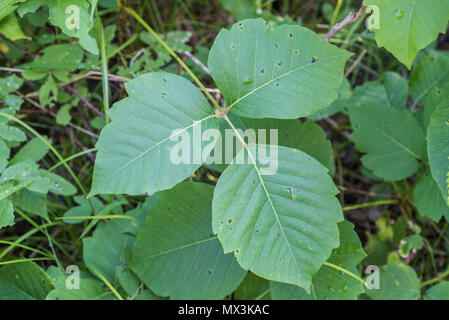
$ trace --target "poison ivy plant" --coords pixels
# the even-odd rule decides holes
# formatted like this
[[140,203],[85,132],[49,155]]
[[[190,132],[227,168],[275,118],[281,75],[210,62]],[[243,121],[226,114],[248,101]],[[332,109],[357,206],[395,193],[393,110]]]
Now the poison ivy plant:
[[47,300],[108,300],[112,298],[110,293],[106,288],[102,282],[94,279],[88,274],[84,273],[80,274],[79,285],[78,289],[74,288],[68,289],[67,283],[74,285],[68,277],[69,276],[56,267],[53,266],[47,269],[47,274],[51,279],[54,284],[54,289],[50,291],[46,297]]
[[[448,299],[447,268],[449,201],[448,97],[449,91],[447,37],[438,37],[449,21],[449,6],[445,0],[395,0],[337,1],[312,5],[306,1],[220,1],[206,9],[205,0],[186,0],[162,6],[158,1],[144,1],[136,13],[130,1],[98,0],[3,0],[0,9],[0,299],[99,300],[217,299],[234,300],[292,299],[296,300],[347,299]],[[362,4],[376,7],[371,22],[380,17],[380,28],[371,33],[363,29],[364,6],[358,15],[345,16]],[[216,31],[232,20],[239,21],[229,28]],[[375,41],[399,59],[376,47]],[[71,289],[78,275],[80,289]]]
[[333,250],[328,262],[336,265],[352,273],[351,275],[340,270],[331,267],[327,265],[323,265],[318,272],[312,279],[312,289],[310,295],[303,289],[297,286],[274,282],[270,283],[272,299],[289,300],[305,300],[318,299],[322,300],[335,299],[343,300],[353,299],[357,299],[358,295],[364,292],[364,285],[352,276],[358,274],[357,266],[366,255],[364,251],[357,235],[353,230],[354,226],[350,222],[344,221],[338,224],[340,236],[340,246]]
[[[230,165],[224,172],[217,185],[213,203],[213,228],[226,252],[234,252],[240,265],[268,279],[297,284],[309,289],[311,279],[339,242],[337,223],[343,219],[340,206],[334,196],[337,192],[324,166],[306,154],[290,148],[279,148],[279,172],[265,178],[261,176],[260,159],[255,160],[255,148],[250,151],[248,165]],[[281,26],[273,29],[262,20],[244,20],[234,26],[231,31],[222,31],[212,47],[209,59],[209,67],[228,104],[227,108],[239,115],[258,118],[270,115],[279,118],[292,118],[310,114],[332,102],[336,98],[344,64],[350,54],[326,43],[311,32],[297,26]],[[99,150],[96,161],[91,194],[106,193],[150,194],[170,188],[193,173],[205,160],[195,158],[194,142],[188,144],[187,156],[183,164],[174,164],[170,154],[178,152],[179,144],[174,144],[180,139],[190,139],[191,135],[202,134],[207,129],[218,128],[218,116],[209,107],[202,95],[186,80],[165,73],[152,73],[137,78],[126,84],[129,97],[116,104],[109,113],[112,122],[103,129],[97,146]],[[226,211],[231,202],[230,193],[222,190],[236,189],[239,185],[255,192],[255,201],[250,201],[252,193],[238,193],[237,203],[248,208],[247,212]],[[263,97],[268,94],[282,97],[275,109]],[[263,252],[274,246],[279,247],[281,256],[264,256]],[[252,177],[252,184],[234,175],[237,170],[245,177]],[[207,143],[200,141],[201,150],[208,146],[210,151],[216,142]],[[218,61],[219,57],[235,65],[231,68]],[[238,68],[235,74],[223,75],[220,70],[234,70]],[[297,85],[300,79],[307,79],[307,88]],[[237,36],[250,39],[256,35],[255,42],[238,40]],[[249,71],[249,58],[257,63]],[[242,81],[243,71],[248,73],[249,78]],[[236,63],[233,57],[234,51],[239,55]],[[233,232],[229,220],[237,226]],[[277,230],[271,239],[269,230]],[[298,98],[302,98],[302,104],[297,104]],[[134,181],[130,185],[122,181]],[[238,221],[246,222],[239,227]],[[317,200],[326,205],[317,205]],[[313,178],[308,174],[315,171]]]
[[41,300],[45,299],[47,295],[54,287],[53,283],[47,275],[39,266],[32,262],[22,262],[20,263],[7,265],[0,267],[0,299],[22,300]]
[[394,181],[406,178],[415,173],[420,167],[420,161],[424,161],[427,157],[426,152],[425,136],[421,127],[417,121],[408,111],[395,109],[386,105],[380,104],[366,104],[368,105],[350,106],[349,111],[351,122],[354,129],[353,138],[359,151],[368,153],[361,158],[364,165],[371,170],[377,176],[389,181]]
[[[126,84],[129,97],[118,102],[109,112],[112,122],[103,129],[97,145],[99,151],[97,155],[92,188],[90,194],[104,193],[151,194],[161,190],[168,189],[189,176],[202,165],[202,161],[194,158],[193,145],[189,139],[189,156],[185,161],[186,165],[176,165],[171,162],[170,157],[171,149],[178,144],[178,139],[193,136],[194,130],[199,130],[200,135],[209,128],[217,127],[217,119],[204,97],[188,80],[166,73],[151,73],[140,76]],[[201,142],[201,149],[208,145],[208,142]],[[133,183],[122,183],[126,181]]]
[[362,85],[356,87],[352,96],[346,104],[346,106],[362,106],[372,104],[377,104],[381,103],[397,109],[405,109],[406,107],[409,90],[408,80],[393,72],[386,72],[380,80],[367,82]]
[[211,204],[214,188],[205,184],[189,183],[180,184],[171,190],[162,193],[162,198],[156,205],[148,216],[137,236],[132,252],[131,269],[157,294],[161,296],[169,296],[173,299],[221,299],[235,290],[244,277],[246,273],[238,264],[232,254],[225,254],[216,236],[213,235],[211,224],[212,216]]
[[246,20],[234,25],[230,30],[222,30],[217,37],[211,50],[208,63],[212,76],[224,97],[228,108],[232,108],[233,112],[241,116],[253,118],[276,118],[287,119],[307,116],[330,104],[337,98],[337,90],[342,80],[344,63],[352,54],[326,43],[310,30],[292,25],[284,25],[274,28],[260,19]]
[[431,172],[427,172],[422,179],[416,186],[414,190],[414,201],[420,214],[427,217],[431,218],[434,222],[439,222],[444,215],[446,221],[449,221],[449,207],[446,202],[440,191],[436,182],[430,173]]
[[[311,279],[339,242],[337,223],[343,219],[340,205],[334,196],[338,192],[327,173],[327,169],[316,160],[298,150],[279,146],[278,155],[279,168],[270,175],[263,176],[259,158],[253,159],[254,163],[244,164],[232,164],[224,171],[217,184],[213,202],[213,228],[224,248],[225,252],[234,252],[239,263],[245,268],[267,279],[299,285],[309,290]],[[246,155],[250,158],[256,153],[256,146],[252,145]],[[246,149],[242,149],[241,153],[246,153]]]
[[379,47],[384,47],[389,51],[401,62],[410,69],[418,51],[426,47],[437,38],[438,34],[446,32],[449,19],[449,3],[444,0],[434,0],[430,6],[427,0],[398,0],[394,1],[386,0],[364,0],[364,4],[368,6],[374,6],[379,9],[375,11],[379,16],[379,25],[373,29],[376,35],[376,40]]
[[323,109],[318,111],[310,116],[310,118],[316,121],[321,120],[325,118],[330,117],[338,113],[343,111],[353,94],[352,90],[351,85],[347,79],[345,78],[341,84],[338,90],[338,98],[332,103],[327,107]]
[[250,272],[249,272],[244,279],[240,285],[236,290],[233,297],[237,300],[267,300],[271,299],[270,289],[268,280],[261,278]]
[[426,291],[423,296],[424,300],[449,300],[449,282],[445,281],[444,282],[440,282],[440,283],[433,286],[427,290]]
[[366,293],[371,299],[378,300],[415,300],[420,298],[420,287],[418,278],[413,268],[403,263],[393,262],[381,267],[379,276],[380,282],[378,289],[367,289]]
[[432,116],[429,124],[427,140],[428,142],[428,149],[429,159],[432,175],[439,187],[443,197],[449,205],[449,143],[448,145],[449,137],[449,106],[446,102],[436,109]]

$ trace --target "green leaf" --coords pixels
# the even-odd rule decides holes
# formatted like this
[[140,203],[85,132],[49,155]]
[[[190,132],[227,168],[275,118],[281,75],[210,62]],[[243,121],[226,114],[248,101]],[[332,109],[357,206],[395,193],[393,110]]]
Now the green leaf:
[[113,285],[119,284],[119,276],[117,273],[117,268],[120,264],[120,256],[123,249],[128,246],[134,240],[132,236],[123,233],[124,228],[129,224],[129,220],[115,219],[111,219],[108,223],[101,222],[96,229],[92,237],[84,238],[83,241],[83,258],[85,263],[94,267]]
[[449,125],[449,104],[445,103],[436,109],[431,118],[428,129],[427,141],[430,166],[432,175],[439,187],[443,197],[449,205]]
[[[256,153],[256,146],[251,145],[248,164],[230,164],[219,179],[214,193],[213,206],[213,231],[217,233],[226,253],[233,252],[241,266],[266,279],[295,284],[309,290],[312,277],[331,254],[331,250],[339,245],[337,222],[343,219],[341,207],[335,196],[338,192],[331,179],[327,174],[328,170],[315,159],[300,151],[284,147],[278,147],[277,168],[266,168],[261,166],[262,158],[260,158],[261,146],[257,146],[259,153]],[[246,149],[242,149],[241,153],[246,156]]]
[[448,25],[449,15],[449,3],[445,0],[433,0],[430,6],[428,0],[364,0],[364,5],[377,6],[379,17],[379,29],[374,29],[376,41],[379,47],[384,47],[396,57],[396,58],[410,69],[418,51],[426,47],[436,39],[439,33],[445,33]]
[[401,257],[406,258],[409,256],[411,251],[414,250],[418,250],[422,248],[424,243],[423,244],[423,239],[419,234],[415,234],[402,239],[402,240],[400,244],[400,247],[398,252]]
[[8,160],[10,156],[10,149],[3,140],[0,140],[0,171],[1,173],[8,163]]
[[16,127],[3,125],[0,125],[0,138],[10,142],[21,142],[26,141],[26,136],[24,132],[20,129]]
[[430,120],[430,118],[437,106],[439,106],[443,101],[447,101],[449,98],[449,60],[447,57],[439,55],[429,55],[414,69],[411,75],[411,94],[414,100],[415,104],[422,103],[425,105],[424,114],[424,122],[425,128],[427,128]]
[[[251,130],[254,130],[254,140],[247,143],[274,144],[294,148],[302,151],[317,159],[329,169],[330,175],[333,175],[335,170],[332,147],[330,141],[326,139],[326,135],[323,129],[316,124],[312,120],[308,120],[304,123],[297,119],[293,120],[283,119],[253,119],[240,117],[231,113],[229,118],[236,128],[241,131],[241,135],[248,134],[248,140],[251,136]],[[226,140],[221,150],[223,158],[221,164],[213,163],[205,166],[220,172],[224,171],[230,161],[226,161],[226,156],[230,156],[234,157],[243,147],[235,134],[236,146],[232,154],[227,147]],[[228,123],[223,119],[219,119],[221,137],[226,137],[228,130],[232,130]]]
[[153,292],[161,296],[168,296],[172,299],[221,299],[235,290],[244,277],[246,273],[238,264],[232,254],[225,255],[218,239],[213,234],[211,226],[211,203],[214,187],[205,184],[184,182],[174,188],[162,193],[162,198],[152,210],[138,234],[133,250],[131,268]]
[[44,84],[40,87],[39,92],[39,102],[41,106],[45,107],[48,105],[50,108],[54,106],[55,101],[57,101],[58,95],[58,88],[54,79],[50,74]]
[[7,38],[13,41],[15,41],[21,39],[26,39],[31,40],[31,38],[27,37],[23,32],[21,28],[18,20],[15,14],[14,13],[9,15],[0,21],[0,33],[4,35]]
[[437,284],[428,289],[424,294],[423,299],[426,300],[449,300],[449,282],[445,281]]
[[17,90],[22,86],[24,81],[20,78],[15,75],[13,75],[0,79],[0,96],[1,98],[5,98],[11,93]]
[[17,11],[20,17],[22,17],[26,14],[31,12],[33,13],[42,5],[43,5],[45,0],[22,0],[26,3],[21,4]]
[[48,191],[54,194],[66,196],[69,196],[74,195],[77,191],[76,187],[68,181],[60,176],[42,169],[38,169],[38,176],[44,179],[48,179],[49,183],[49,187]]
[[71,118],[70,110],[72,107],[72,105],[70,104],[65,104],[59,109],[57,114],[56,121],[59,124],[65,126],[70,122]]
[[396,73],[392,72],[386,72],[380,80],[374,81],[366,82],[356,88],[352,97],[347,104],[350,106],[362,106],[369,104],[377,104],[381,103],[398,109],[405,109],[407,101],[409,89],[407,80]]
[[6,265],[0,268],[0,300],[43,300],[53,288],[53,285],[51,280],[41,268],[34,263],[30,262],[23,262]]
[[14,225],[14,213],[13,206],[10,200],[6,198],[1,200],[0,201],[0,229],[7,226],[11,226]]
[[449,222],[449,207],[442,195],[440,191],[436,182],[431,175],[430,172],[426,172],[423,177],[421,181],[417,184],[414,190],[414,202],[421,216],[426,216],[438,223],[443,215]]
[[310,114],[310,118],[316,121],[326,118],[343,111],[346,105],[350,99],[353,93],[351,89],[351,85],[349,81],[345,78],[344,78],[338,90],[338,96],[337,100],[332,103],[324,109],[318,111],[311,115]]
[[[335,167],[332,148],[330,141],[326,139],[326,134],[323,129],[311,120],[304,122],[297,120],[261,119],[240,118],[246,128],[250,128],[256,130],[263,129],[267,130],[267,140],[266,144],[269,144],[271,135],[269,134],[271,129],[278,131],[278,141],[279,145],[300,150],[313,157],[329,169],[330,175],[334,175]],[[258,141],[258,143],[265,144],[265,142]]]
[[55,289],[49,292],[45,300],[98,300],[111,299],[112,293],[108,291],[103,282],[94,279],[88,274],[82,271],[80,272],[79,285],[79,289],[67,289],[66,283],[70,274],[66,274],[60,269],[52,265],[47,271],[48,276],[52,279]]
[[267,300],[271,299],[269,281],[265,279],[261,278],[250,272],[246,276],[243,281],[237,289],[234,294],[234,300]]
[[0,20],[1,20],[8,15],[16,10],[20,2],[24,2],[26,0],[4,0],[0,5]]
[[[49,20],[54,25],[59,27],[66,34],[71,37],[79,38],[80,45],[87,51],[95,55],[99,55],[98,46],[96,41],[89,33],[94,24],[89,11],[90,4],[85,0],[50,0],[46,3],[50,10]],[[79,22],[78,27],[76,26],[76,22]]]
[[417,300],[420,296],[420,287],[418,278],[413,268],[403,263],[397,262],[392,262],[381,267],[379,275],[380,282],[379,289],[367,289],[366,293],[371,299],[378,300]]
[[[87,200],[82,196],[77,196],[73,198],[80,206],[74,206],[64,213],[64,218],[72,218],[80,216],[90,216],[94,213],[97,213],[102,210],[104,206],[100,200],[94,197]],[[64,219],[63,222],[70,224],[76,224],[85,221],[85,219]]]
[[[129,97],[118,102],[110,109],[109,114],[112,120],[101,132],[97,145],[98,151],[94,171],[92,188],[90,195],[101,193],[151,194],[161,190],[169,189],[192,174],[202,164],[202,160],[195,161],[196,151],[193,155],[194,143],[189,140],[198,130],[201,137],[203,131],[210,128],[218,128],[217,118],[204,97],[189,81],[181,77],[165,73],[150,73],[138,77],[125,84]],[[171,149],[184,142],[188,143],[188,160],[178,165],[171,160]],[[201,145],[202,149],[210,143],[202,141]]]
[[223,29],[217,37],[211,49],[208,63],[211,74],[225,99],[227,106],[232,107],[232,111],[238,115],[253,118],[278,118],[287,119],[307,116],[330,104],[337,98],[337,91],[343,78],[343,71],[346,61],[351,54],[326,42],[310,30],[296,25],[282,25],[274,29],[262,19],[243,20],[229,30]]
[[[39,137],[35,137],[27,142],[14,156],[9,163],[11,165],[22,161],[29,160],[36,162],[41,160],[47,153],[49,149],[48,145],[46,145]],[[51,141],[46,140],[49,142]]]
[[377,176],[389,181],[394,181],[403,179],[408,177],[414,173],[419,169],[420,165],[419,161],[426,159],[426,149],[424,132],[415,118],[407,110],[398,110],[388,106],[380,104],[368,104],[370,105],[350,106],[349,111],[352,126],[354,129],[352,136],[355,142],[358,151],[368,153],[361,158],[363,164]]
[[52,72],[54,74],[66,74],[74,71],[78,69],[83,58],[83,49],[77,44],[56,44],[45,47],[42,52],[42,56],[36,56],[31,63],[27,63],[21,66],[24,68],[23,77],[32,80],[42,79],[48,72]]
[[26,189],[22,189],[12,194],[12,201],[14,205],[29,213],[34,214],[43,218],[49,221],[47,210],[47,196],[43,193],[33,192]]
[[[292,285],[273,282],[270,283],[273,299],[289,299],[302,300],[317,299],[322,300],[335,299],[340,300],[357,299],[358,295],[365,291],[362,283],[345,273],[327,265],[323,265],[317,274],[312,278],[312,292],[309,296],[304,289]],[[347,221],[343,221],[338,224],[340,235],[340,244],[339,248],[333,250],[328,262],[358,275],[357,265],[361,262],[366,255],[362,247],[360,240],[354,230],[354,225]]]
[[256,16],[256,7],[257,1],[249,0],[219,0],[219,3],[222,8],[230,12],[232,17],[237,20],[242,19],[248,18]]
[[80,278],[80,288],[71,290],[62,287],[55,289],[50,292],[46,298],[46,300],[98,300],[105,297],[109,291],[105,290],[104,284],[98,281],[90,279],[84,279]]

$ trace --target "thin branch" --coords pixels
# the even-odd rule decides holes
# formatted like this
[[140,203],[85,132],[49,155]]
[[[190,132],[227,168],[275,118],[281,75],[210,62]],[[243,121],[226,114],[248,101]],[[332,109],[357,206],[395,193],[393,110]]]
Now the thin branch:
[[348,70],[345,74],[346,79],[351,73],[352,73],[362,60],[367,53],[367,50],[365,49],[363,49],[362,53],[361,53]]
[[77,96],[84,104],[86,106],[99,116],[103,118],[105,118],[105,117],[104,113],[103,113],[96,108],[83,96],[75,89],[70,86],[66,86],[66,89]]
[[0,71],[11,72],[19,73],[23,72],[23,69],[13,68],[4,67],[0,67]]
[[188,57],[197,65],[207,74],[210,75],[210,72],[208,68],[197,58],[192,54],[189,52],[187,51],[183,53]]
[[357,13],[352,12],[348,14],[348,15],[344,20],[339,23],[335,24],[332,28],[327,34],[324,39],[325,41],[329,41],[337,32],[341,30],[346,26],[354,23],[361,19],[364,16],[366,9],[365,5],[364,7],[363,5]]

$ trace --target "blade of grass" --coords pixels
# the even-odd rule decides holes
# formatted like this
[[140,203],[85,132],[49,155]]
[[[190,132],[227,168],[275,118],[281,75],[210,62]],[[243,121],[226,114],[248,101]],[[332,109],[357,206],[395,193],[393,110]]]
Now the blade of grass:
[[106,48],[104,32],[103,26],[100,18],[97,14],[97,24],[100,36],[99,43],[100,47],[101,63],[102,81],[103,97],[103,103],[105,118],[107,124],[110,120],[106,112],[109,110],[109,90],[108,67],[108,57],[106,54]]
[[124,300],[121,296],[108,280],[92,265],[87,265],[88,268],[92,270],[94,274],[98,276],[108,287],[114,294],[119,300]]

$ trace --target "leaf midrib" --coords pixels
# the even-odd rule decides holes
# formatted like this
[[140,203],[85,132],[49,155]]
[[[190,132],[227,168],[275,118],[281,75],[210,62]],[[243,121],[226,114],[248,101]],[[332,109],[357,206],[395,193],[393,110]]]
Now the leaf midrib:
[[272,83],[290,74],[305,68],[309,66],[316,65],[321,62],[324,61],[334,58],[338,58],[341,56],[331,56],[324,58],[317,61],[313,63],[306,64],[294,69],[290,70],[287,72],[277,77],[275,77],[269,81],[251,90],[251,91],[239,98],[235,101],[229,105],[228,109],[230,109],[237,104],[255,92]]
[[419,160],[424,161],[423,159],[408,148],[401,143],[395,139],[382,129],[374,122],[372,121],[363,114],[362,113],[362,117],[363,117],[371,124],[377,129],[379,130],[381,134],[382,134],[405,151],[411,155],[415,158]]
[[181,250],[200,244],[206,242],[214,240],[218,238],[218,236],[212,236],[214,237],[210,237],[202,239],[189,243],[161,252],[158,253],[145,258],[139,262],[141,263],[148,260],[164,255],[168,254]]
[[130,160],[115,171],[113,172],[102,181],[101,185],[102,185],[111,178],[119,172],[130,165],[131,164],[136,161],[155,148],[174,137],[175,137],[195,126],[203,122],[204,121],[217,116],[216,114],[212,114],[199,120],[195,121],[190,125],[180,130],[175,134],[173,134],[155,144],[154,144],[146,150]]
[[253,155],[252,154],[247,145],[244,145],[250,157],[255,169],[262,186],[269,202],[278,224],[286,243],[288,247],[290,253],[295,264],[296,269],[299,275],[301,275],[301,272],[297,262],[290,243],[286,235],[283,227],[280,221],[276,208],[275,208],[270,195],[266,187],[264,180],[263,180],[256,162]]

